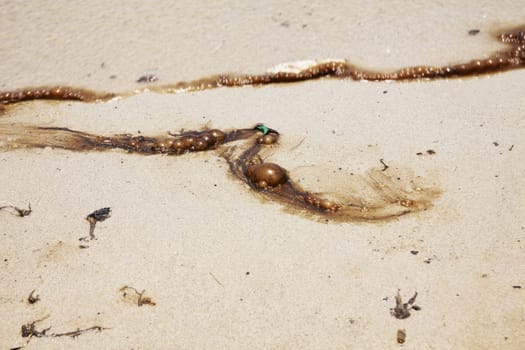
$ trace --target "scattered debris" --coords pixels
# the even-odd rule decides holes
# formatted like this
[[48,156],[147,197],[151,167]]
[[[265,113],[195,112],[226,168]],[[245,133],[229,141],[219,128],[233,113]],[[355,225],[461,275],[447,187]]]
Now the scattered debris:
[[40,330],[36,329],[36,324],[47,319],[49,315],[42,318],[25,324],[21,326],[21,336],[24,338],[29,338],[24,345],[10,348],[10,350],[18,350],[23,348],[29,344],[30,340],[34,337],[38,338],[47,337],[61,337],[66,336],[74,338],[83,334],[94,331],[99,332],[110,328],[98,326],[94,326],[87,328],[82,329],[78,328],[76,330],[60,333],[50,333],[51,326]]
[[384,161],[385,160],[381,158],[380,161],[383,166],[383,167],[382,171],[386,171],[389,167]]
[[523,287],[520,285],[513,285],[512,288],[516,289],[520,289]]
[[416,255],[420,252],[416,250],[415,250],[411,250],[410,253],[414,255]]
[[111,212],[111,208],[109,207],[104,207],[93,212],[86,217],[91,226],[90,229],[90,236],[91,238],[95,238],[94,233],[94,227],[96,223],[96,222],[100,222],[105,220],[110,217]]
[[38,331],[36,328],[36,323],[43,321],[49,317],[49,315],[42,318],[23,325],[21,327],[21,333],[22,337],[40,337],[47,336],[47,330],[48,332],[51,328],[51,327],[41,330],[43,331]]
[[30,215],[32,211],[31,205],[29,203],[28,205],[28,209],[25,209],[17,207],[13,205],[9,204],[9,205],[0,206],[0,210],[6,210],[14,215],[21,216],[19,217],[24,217]]
[[[79,238],[79,241],[84,242],[88,242],[96,238],[94,234],[95,227],[97,222],[103,221],[110,217],[111,213],[111,207],[105,207],[94,211],[87,216],[86,219],[90,224],[89,236]],[[89,248],[89,245],[80,243],[79,247],[82,249]]]
[[513,145],[511,145],[509,149],[508,150],[508,151],[512,151],[514,147],[514,143]]
[[397,334],[397,343],[400,344],[404,344],[406,340],[406,331],[403,329],[398,329]]
[[158,81],[158,77],[156,75],[152,74],[146,74],[137,79],[136,83],[150,83]]
[[110,328],[107,328],[99,326],[94,326],[87,328],[83,329],[79,329],[72,331],[61,333],[54,333],[50,334],[50,336],[55,337],[67,336],[75,338],[76,337],[82,334],[94,331],[100,332],[101,331]]
[[209,272],[210,275],[217,283],[218,284],[221,286],[223,286],[223,285],[218,279],[212,272]]
[[400,293],[400,289],[395,297],[396,303],[395,308],[391,308],[390,311],[393,316],[398,319],[405,319],[411,316],[410,310],[414,310],[418,311],[422,309],[418,306],[414,304],[418,294],[416,291],[413,297],[409,299],[407,303],[403,303]]
[[[135,303],[140,307],[144,305],[148,305],[155,306],[156,304],[150,297],[144,296],[145,290],[142,290],[142,292],[140,292],[136,289],[127,285],[122,287],[119,291],[124,293],[122,295],[124,299],[130,300],[134,303]],[[132,295],[128,293],[129,289],[135,293]]]
[[496,141],[495,142],[494,140],[493,145],[497,147],[499,146],[499,143]]
[[472,36],[474,36],[480,33],[480,30],[478,29],[472,29],[468,31],[468,34]]
[[[429,149],[425,151],[428,155],[432,155],[436,154],[436,151],[431,149]],[[423,152],[417,152],[416,155],[421,156],[423,155]]]
[[33,289],[29,295],[27,299],[28,303],[30,304],[34,304],[40,300],[40,296],[37,294],[35,294],[35,290]]

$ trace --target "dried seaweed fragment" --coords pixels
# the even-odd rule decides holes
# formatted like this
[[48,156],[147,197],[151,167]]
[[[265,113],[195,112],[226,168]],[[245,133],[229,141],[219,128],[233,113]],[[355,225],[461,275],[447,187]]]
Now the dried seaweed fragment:
[[111,208],[109,207],[105,207],[94,211],[87,216],[86,219],[90,224],[90,228],[89,235],[91,239],[95,239],[94,231],[95,229],[96,223],[99,222],[103,221],[110,217],[111,213]]
[[[123,299],[137,304],[137,306],[142,307],[140,306],[147,305],[154,306],[157,304],[149,297],[144,295],[145,291],[146,290],[142,290],[140,293],[136,288],[129,286],[126,285],[119,289],[119,291],[123,293],[122,294]],[[130,294],[129,291],[133,292],[133,294]]]
[[391,315],[398,319],[405,319],[411,316],[410,310],[414,310],[418,311],[422,309],[414,304],[418,294],[416,291],[413,297],[409,299],[407,303],[403,303],[400,293],[399,289],[395,298],[396,302],[396,306],[390,309]]
[[9,205],[0,206],[0,210],[6,210],[13,214],[14,215],[21,217],[24,217],[30,215],[32,211],[31,205],[29,203],[28,205],[28,209],[25,209],[17,207],[13,205],[9,204]]
[[18,350],[23,348],[29,344],[30,340],[34,337],[38,338],[47,337],[56,338],[65,336],[74,338],[86,333],[95,331],[99,332],[110,328],[108,328],[97,325],[82,329],[78,327],[76,330],[59,333],[54,333],[48,332],[51,330],[51,326],[48,327],[41,330],[37,330],[36,324],[47,319],[49,315],[40,319],[26,323],[21,326],[21,336],[24,338],[28,338],[27,342],[23,345],[10,348],[10,350]]
[[27,299],[28,303],[30,304],[34,304],[40,300],[40,296],[37,294],[35,294],[35,290],[33,289],[29,295]]

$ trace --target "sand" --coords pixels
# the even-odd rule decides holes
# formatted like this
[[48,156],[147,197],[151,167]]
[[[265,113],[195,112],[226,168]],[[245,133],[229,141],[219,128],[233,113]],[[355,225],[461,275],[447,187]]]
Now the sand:
[[[228,88],[173,95],[148,92],[99,104],[30,102],[18,106],[0,117],[2,122],[66,127],[96,133],[141,133],[145,135],[203,127],[240,128],[263,122],[282,133],[281,143],[266,159],[284,165],[305,188],[344,196],[346,180],[388,163],[391,172],[411,172],[442,191],[431,209],[384,223],[324,222],[286,211],[281,204],[266,201],[229,174],[228,164],[214,153],[142,156],[120,151],[81,153],[49,148],[11,150],[0,153],[0,202],[33,209],[29,216],[19,217],[5,210],[0,210],[0,347],[34,349],[150,349],[154,348],[207,349],[450,349],[522,349],[525,345],[525,166],[523,70],[476,78],[410,83],[323,80],[280,86]],[[74,4],[60,0],[31,6],[9,1],[0,5],[2,42],[0,54],[0,90],[43,85],[66,84],[108,91],[128,91],[142,87],[135,81],[144,74],[157,74],[160,84],[200,78],[217,72],[256,73],[283,62],[323,58],[346,58],[369,68],[388,69],[420,64],[445,64],[483,56],[503,47],[492,38],[493,29],[522,24],[525,11],[516,1],[427,4],[396,2],[315,4],[307,1],[284,5],[278,2],[197,4],[190,2],[127,2],[111,5],[101,1]],[[72,337],[22,338],[20,326],[45,318],[34,327],[56,334],[97,326],[106,328]],[[112,207],[112,217],[98,223],[89,248],[79,249],[79,238],[89,235],[88,213],[103,207]],[[405,302],[417,291],[416,305],[422,308],[401,321],[390,315],[398,288]],[[139,306],[132,290],[123,297],[123,286],[132,286],[156,304]],[[406,342],[400,346],[395,339],[398,329],[406,330]],[[32,305],[26,300],[33,289],[41,299]],[[470,29],[480,29],[478,36],[467,35]]]

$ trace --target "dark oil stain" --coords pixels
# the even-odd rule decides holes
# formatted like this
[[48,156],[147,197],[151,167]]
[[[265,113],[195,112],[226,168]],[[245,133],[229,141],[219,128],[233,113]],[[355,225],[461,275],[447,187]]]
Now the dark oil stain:
[[75,253],[75,247],[67,242],[59,241],[55,243],[46,243],[46,247],[43,247],[44,253],[40,256],[38,266],[41,267],[45,267],[49,264],[54,264],[61,263],[68,259],[71,255]]
[[[384,168],[376,171],[371,171],[365,177],[353,176],[349,179],[345,179],[346,187],[350,185],[360,189],[359,193],[349,190],[339,199],[330,199],[305,190],[291,177],[288,171],[280,165],[264,161],[259,152],[277,145],[280,135],[277,131],[260,124],[253,128],[226,130],[206,129],[152,137],[139,135],[135,136],[129,134],[106,136],[87,133],[66,128],[0,124],[0,135],[8,135],[10,140],[6,145],[0,146],[0,150],[4,149],[53,147],[74,151],[99,151],[119,149],[132,153],[147,155],[157,154],[178,155],[189,153],[213,151],[227,161],[232,175],[243,182],[254,192],[259,193],[263,199],[282,203],[288,211],[315,219],[335,221],[368,221],[392,219],[405,214],[426,210],[432,206],[432,201],[439,196],[440,192],[437,188],[422,188],[414,185],[409,190],[399,181],[400,177]],[[226,146],[235,141],[235,146]]]
[[[104,136],[58,127],[42,127],[17,124],[0,124],[0,135],[4,137],[0,145],[0,150],[52,147],[76,151],[101,151],[113,149],[120,149],[131,153],[181,155],[186,153],[213,151],[227,161],[232,174],[265,199],[279,202],[285,206],[286,210],[312,218],[339,221],[368,221],[392,219],[408,213],[427,210],[440,193],[438,189],[431,187],[426,188],[414,185],[410,189],[398,182],[400,178],[382,159],[383,170],[373,170],[363,176],[352,176],[345,184],[361,190],[356,192],[346,191],[342,198],[331,199],[303,189],[281,165],[264,161],[260,154],[264,149],[278,143],[279,133],[260,124],[254,128],[228,130],[208,129],[157,136],[149,136],[125,134]],[[296,82],[325,78],[382,81],[386,80],[411,81],[475,76],[523,68],[525,64],[525,28],[520,28],[501,32],[495,36],[507,45],[507,49],[493,54],[487,58],[471,60],[465,63],[437,66],[420,66],[408,67],[392,72],[378,72],[357,67],[346,60],[322,62],[295,72],[283,71],[254,75],[240,75],[224,74],[196,80],[160,86],[153,86],[121,94],[61,86],[29,88],[12,91],[0,92],[0,115],[5,114],[9,107],[14,107],[20,102],[41,99],[61,101],[102,102],[118,97],[123,98],[148,90],[160,93],[178,93],[188,91],[197,91],[222,87],[255,86]],[[227,146],[228,143],[243,141],[241,146]],[[428,149],[427,154],[431,155],[436,152]],[[417,179],[413,178],[409,182],[414,184]]]
[[[221,74],[188,82],[179,82],[174,84],[151,86],[146,88],[119,94],[62,86],[26,88],[13,91],[0,92],[0,104],[9,104],[24,101],[40,99],[59,100],[74,100],[86,102],[106,101],[116,97],[127,97],[147,90],[162,93],[177,93],[191,91],[198,91],[223,87],[256,86],[274,84],[298,82],[323,78],[329,78],[378,81],[392,80],[397,81],[411,81],[425,79],[459,78],[477,76],[484,74],[497,73],[515,69],[522,69],[525,65],[525,29],[524,26],[501,32],[494,36],[509,47],[505,50],[495,52],[487,58],[473,59],[465,63],[451,64],[440,66],[412,66],[389,72],[381,72],[358,67],[347,60],[325,61],[301,70],[292,72],[282,71],[252,75]],[[152,82],[152,79],[140,77],[139,82]],[[472,36],[476,32],[470,31]]]

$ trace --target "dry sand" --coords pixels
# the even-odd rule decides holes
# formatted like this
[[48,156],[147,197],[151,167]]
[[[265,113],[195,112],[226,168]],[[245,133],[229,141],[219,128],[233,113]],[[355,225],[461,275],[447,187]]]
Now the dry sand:
[[[0,152],[0,200],[22,207],[31,202],[32,214],[22,218],[0,210],[0,349],[25,345],[20,325],[46,317],[35,327],[59,333],[98,325],[109,329],[73,337],[33,338],[24,349],[396,349],[523,349],[525,345],[525,132],[523,88],[525,70],[470,79],[412,83],[373,83],[327,80],[280,86],[235,88],[174,95],[148,93],[100,104],[30,102],[1,117],[3,122],[67,127],[97,133],[134,133],[153,134],[208,125],[219,128],[248,127],[262,121],[281,132],[282,143],[268,159],[286,167],[305,187],[321,192],[338,192],[347,177],[380,167],[383,158],[394,171],[408,169],[443,190],[433,209],[386,223],[323,223],[288,213],[278,204],[261,201],[247,186],[229,176],[225,160],[207,152],[176,157],[131,155],[124,152],[76,153],[52,148]],[[371,68],[385,69],[420,64],[444,64],[482,56],[500,48],[489,31],[509,25],[524,24],[525,8],[517,1],[483,1],[428,3],[397,1],[339,3],[219,2],[212,4],[188,2],[93,2],[39,1],[38,5],[5,1],[0,6],[2,49],[0,53],[0,90],[47,84],[66,84],[111,91],[138,89],[137,77],[154,72],[163,84],[225,72],[261,72],[275,64],[302,59],[344,57]],[[402,321],[390,315],[398,288],[405,300],[417,290],[420,309]],[[88,234],[87,213],[109,205],[113,216],[96,225],[96,239],[80,250],[78,238]],[[146,293],[157,304],[138,306],[118,290],[126,284]],[[401,346],[395,341],[398,329],[406,330],[406,343]],[[41,300],[29,306],[26,298],[34,288]],[[474,37],[466,33],[476,28],[482,31]],[[437,154],[415,155],[432,148]]]

